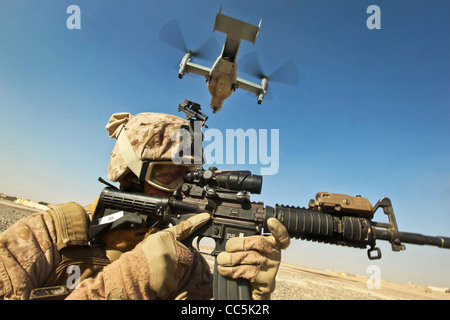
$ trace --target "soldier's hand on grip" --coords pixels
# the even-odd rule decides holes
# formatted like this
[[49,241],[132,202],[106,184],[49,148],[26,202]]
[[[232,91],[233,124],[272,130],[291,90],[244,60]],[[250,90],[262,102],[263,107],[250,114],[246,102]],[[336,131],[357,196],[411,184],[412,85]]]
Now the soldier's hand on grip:
[[271,294],[275,288],[275,279],[281,260],[281,250],[287,248],[290,243],[290,238],[288,232],[282,224],[276,218],[270,218],[267,222],[268,227],[273,235],[267,236],[236,237],[228,240],[226,244],[226,250],[218,255],[217,259],[218,267],[218,271],[224,276],[230,277],[234,279],[243,278],[250,280],[252,292],[252,299],[257,300],[270,299]]

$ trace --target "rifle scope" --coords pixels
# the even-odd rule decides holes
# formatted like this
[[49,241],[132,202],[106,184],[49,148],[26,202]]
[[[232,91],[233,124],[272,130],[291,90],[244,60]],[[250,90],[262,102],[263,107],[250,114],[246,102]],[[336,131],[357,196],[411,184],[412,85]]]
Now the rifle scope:
[[189,183],[195,183],[208,186],[213,188],[222,189],[233,191],[246,191],[255,194],[260,194],[262,186],[262,176],[252,174],[251,171],[236,171],[232,170],[226,171],[218,171],[216,168],[212,167],[207,170],[200,168],[187,172],[184,176],[184,182]]

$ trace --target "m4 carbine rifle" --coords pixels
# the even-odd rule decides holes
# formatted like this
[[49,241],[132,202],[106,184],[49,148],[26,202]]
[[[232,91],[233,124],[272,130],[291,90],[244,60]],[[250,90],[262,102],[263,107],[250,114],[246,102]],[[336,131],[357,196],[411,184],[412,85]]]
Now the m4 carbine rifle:
[[[311,201],[308,208],[304,208],[280,205],[266,206],[260,202],[250,202],[249,193],[260,194],[262,185],[262,177],[247,171],[219,171],[215,168],[199,169],[185,173],[183,187],[171,197],[166,197],[121,191],[113,187],[105,187],[101,193],[97,207],[94,213],[88,236],[92,244],[99,243],[101,233],[113,229],[145,225],[150,226],[150,215],[159,217],[161,221],[176,225],[198,213],[207,212],[211,213],[211,220],[188,239],[183,242],[192,249],[193,240],[205,237],[214,239],[216,244],[213,256],[224,251],[226,241],[233,237],[263,234],[263,230],[268,230],[266,223],[270,217],[275,217],[285,226],[291,237],[358,248],[368,248],[368,259],[381,259],[381,250],[374,245],[377,239],[389,241],[394,251],[405,250],[403,243],[435,246],[450,249],[450,238],[427,236],[415,233],[399,232],[390,199],[382,197],[373,208],[367,198],[322,192],[317,194],[315,199]],[[219,300],[232,299],[251,299],[249,281],[244,279],[235,280],[221,276],[218,272],[216,262],[214,268],[214,298]],[[380,207],[388,217],[388,223],[373,222],[373,215]]]

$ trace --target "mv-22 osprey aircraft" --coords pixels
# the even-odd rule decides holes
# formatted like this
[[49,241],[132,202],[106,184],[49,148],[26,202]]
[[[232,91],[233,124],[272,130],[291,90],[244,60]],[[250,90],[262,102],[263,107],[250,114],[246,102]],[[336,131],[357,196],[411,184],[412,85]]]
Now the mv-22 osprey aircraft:
[[[267,92],[268,86],[269,76],[260,74],[261,81],[260,85],[237,77],[237,62],[236,62],[241,40],[245,40],[255,44],[258,35],[262,20],[260,22],[258,26],[250,24],[223,14],[220,7],[214,22],[213,31],[220,31],[226,34],[226,39],[221,53],[211,68],[206,67],[192,62],[192,58],[197,55],[195,51],[186,50],[179,66],[178,75],[180,79],[187,73],[194,73],[205,77],[208,84],[208,88],[212,97],[210,105],[214,113],[221,109],[225,100],[238,88],[246,90],[256,94],[257,98],[257,103],[261,104]],[[160,35],[160,39],[165,42],[180,49],[185,47],[174,42],[176,38],[182,39],[181,32],[176,24],[178,34],[175,38],[169,34],[163,29]],[[170,24],[177,23],[174,21],[166,25],[168,30]]]

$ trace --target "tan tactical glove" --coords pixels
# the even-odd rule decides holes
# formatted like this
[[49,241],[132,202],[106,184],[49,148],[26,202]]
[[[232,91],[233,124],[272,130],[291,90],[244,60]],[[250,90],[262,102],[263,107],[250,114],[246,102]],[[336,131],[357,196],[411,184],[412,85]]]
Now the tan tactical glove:
[[275,287],[275,279],[281,260],[281,249],[287,248],[290,243],[290,238],[288,233],[284,226],[275,218],[269,218],[267,224],[272,234],[271,236],[261,236],[239,237],[232,238],[226,242],[226,250],[217,256],[218,270],[221,275],[230,277],[234,279],[243,278],[250,280],[252,292],[252,298],[255,300],[268,300]]
[[96,278],[87,279],[82,282],[79,289],[74,290],[67,299],[174,299],[178,298],[195,299],[206,299],[211,298],[212,292],[211,284],[212,276],[208,266],[200,254],[192,252],[180,242],[185,239],[203,225],[210,219],[210,213],[203,213],[194,216],[174,227],[160,231],[150,235],[132,250],[121,255],[119,259],[106,267]]

